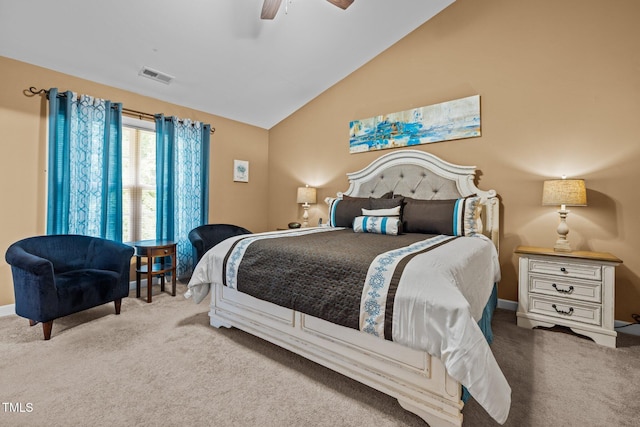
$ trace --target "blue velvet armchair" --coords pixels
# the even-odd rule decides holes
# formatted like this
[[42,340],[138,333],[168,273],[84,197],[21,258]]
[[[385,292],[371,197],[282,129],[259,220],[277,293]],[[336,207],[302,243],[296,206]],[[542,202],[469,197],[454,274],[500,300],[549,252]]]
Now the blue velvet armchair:
[[130,261],[135,249],[131,247],[114,241],[82,235],[47,235],[23,239],[11,245],[6,252],[6,261],[11,265],[14,284],[15,304],[15,313],[30,320],[31,327],[39,322],[43,325],[44,339],[49,341],[54,319],[114,301],[116,314],[120,314],[121,300],[129,294]]
[[200,260],[204,254],[206,252],[218,243],[230,237],[245,234],[252,234],[249,230],[239,226],[230,224],[206,224],[197,227],[190,231],[188,237],[196,253],[196,262]]

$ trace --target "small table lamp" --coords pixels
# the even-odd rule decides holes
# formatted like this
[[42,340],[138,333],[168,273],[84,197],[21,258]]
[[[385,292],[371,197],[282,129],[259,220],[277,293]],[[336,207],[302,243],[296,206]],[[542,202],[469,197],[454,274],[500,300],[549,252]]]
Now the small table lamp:
[[308,224],[308,217],[309,219],[308,211],[310,202],[316,204],[316,188],[310,187],[307,185],[304,187],[299,187],[297,190],[297,203],[302,203],[304,211],[303,218],[303,222],[302,226],[307,228]]
[[565,219],[570,211],[566,209],[566,206],[586,206],[587,204],[585,183],[583,179],[559,179],[557,180],[545,180],[543,186],[543,190],[542,205],[560,205],[558,212],[560,216],[560,223],[557,228],[558,238],[554,247],[554,251],[565,252],[571,252],[571,248],[566,236],[568,235],[569,229]]

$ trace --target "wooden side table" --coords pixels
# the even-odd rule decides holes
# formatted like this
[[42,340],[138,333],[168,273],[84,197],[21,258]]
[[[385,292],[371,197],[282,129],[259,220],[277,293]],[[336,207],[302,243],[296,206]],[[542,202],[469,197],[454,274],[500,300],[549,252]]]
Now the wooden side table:
[[610,253],[584,251],[556,252],[551,248],[520,246],[514,252],[519,255],[519,297],[517,317],[518,326],[529,328],[539,326],[548,327],[559,325],[568,327],[576,333],[590,337],[598,344],[615,348],[617,333],[614,329],[615,269],[622,261]]
[[[176,296],[176,259],[177,243],[166,240],[143,240],[131,243],[135,247],[136,267],[136,297],[140,299],[141,287],[141,277],[145,274],[147,281],[147,302],[152,303],[152,280],[154,276],[160,276],[161,291],[165,292],[165,276],[170,273],[172,280],[172,296]],[[142,258],[146,258],[146,265],[142,265]]]

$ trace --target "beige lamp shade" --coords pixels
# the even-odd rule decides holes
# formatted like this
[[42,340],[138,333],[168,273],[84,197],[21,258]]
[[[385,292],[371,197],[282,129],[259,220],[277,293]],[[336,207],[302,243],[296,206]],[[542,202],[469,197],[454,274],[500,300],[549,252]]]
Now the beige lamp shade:
[[557,180],[548,180],[544,181],[543,188],[542,204],[560,206],[558,212],[560,216],[560,222],[557,229],[558,237],[554,246],[554,250],[560,252],[571,252],[572,250],[567,237],[569,230],[566,220],[569,211],[566,206],[587,206],[585,182],[581,179],[559,179]]
[[542,205],[557,205],[572,206],[586,206],[587,204],[586,189],[584,179],[558,179],[556,180],[548,180],[544,181],[543,188]]
[[316,188],[310,187],[308,185],[304,187],[299,187],[297,190],[297,203],[310,204],[308,203],[315,204],[316,202]]

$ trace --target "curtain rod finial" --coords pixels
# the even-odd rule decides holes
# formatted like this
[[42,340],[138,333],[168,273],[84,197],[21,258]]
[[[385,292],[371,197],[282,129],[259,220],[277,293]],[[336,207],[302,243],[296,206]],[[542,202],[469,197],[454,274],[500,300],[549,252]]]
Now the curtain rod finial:
[[28,88],[30,89],[26,89],[22,92],[27,96],[31,96],[30,97],[43,94],[48,95],[48,91],[44,89],[38,89],[32,86]]

